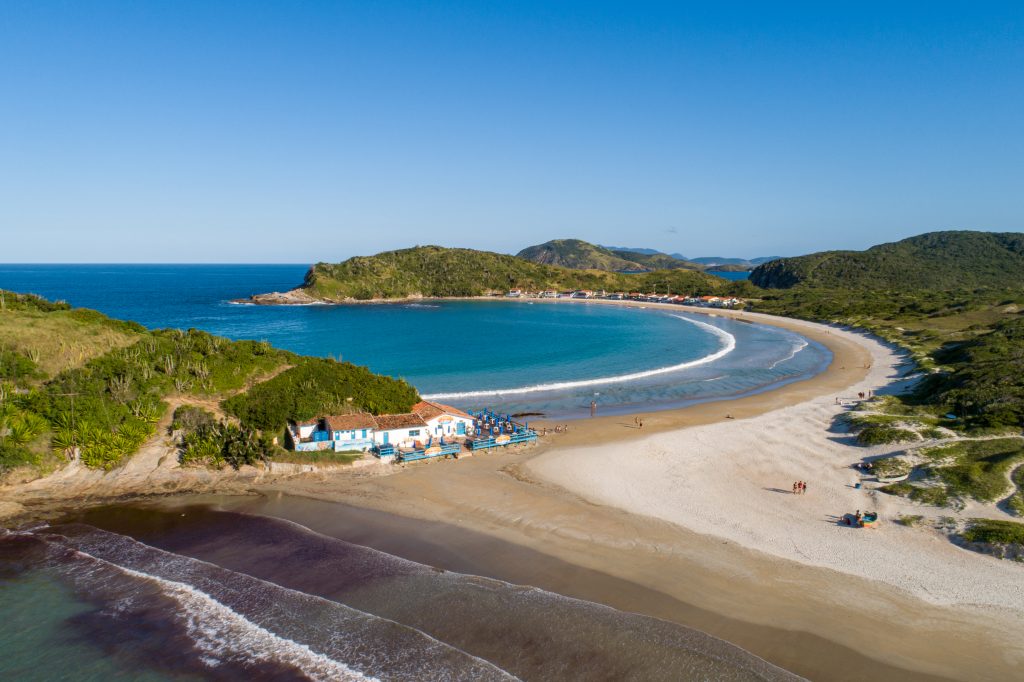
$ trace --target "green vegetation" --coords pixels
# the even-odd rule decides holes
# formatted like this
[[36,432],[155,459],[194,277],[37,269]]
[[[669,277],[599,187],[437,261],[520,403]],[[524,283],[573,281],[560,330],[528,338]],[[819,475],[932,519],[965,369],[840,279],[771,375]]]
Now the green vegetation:
[[1024,524],[1015,522],[975,518],[971,520],[962,534],[963,538],[970,542],[1004,545],[1019,545],[1024,547]]
[[408,412],[419,399],[416,390],[406,382],[373,374],[366,368],[330,360],[308,359],[303,363],[281,374],[223,402],[225,410],[239,419],[243,425],[264,430],[278,430],[283,428],[289,419],[303,420],[326,414],[339,414],[356,411],[367,411],[375,414]]
[[924,517],[921,515],[903,515],[901,514],[895,519],[895,523],[909,527],[914,527],[920,524]]
[[1007,506],[1010,511],[1018,516],[1024,516],[1024,464],[1017,467],[1012,477],[1012,482],[1017,491],[1007,500]]
[[653,253],[647,254],[616,250],[612,250],[612,253],[619,257],[629,259],[641,267],[639,268],[630,268],[630,270],[646,269],[651,271],[656,270],[670,270],[675,269],[702,270],[705,268],[698,264],[676,258],[670,255],[662,253]]
[[874,246],[862,252],[850,251],[833,251],[771,261],[756,268],[750,277],[753,283],[764,288],[789,288],[799,284],[831,288],[843,287],[854,291],[875,290],[927,290],[940,291],[962,288],[1024,286],[1024,234],[962,231],[948,231],[924,234],[897,242]]
[[[913,483],[903,482],[883,487],[883,491],[930,504],[946,504],[951,500],[973,499],[980,502],[995,502],[1010,494],[1007,503],[1011,510],[1016,509],[1024,496],[1024,476],[1020,472],[1024,463],[1024,439],[1013,437],[985,440],[962,440],[954,443],[920,450],[920,454],[927,460],[920,468],[923,477]],[[876,461],[874,470],[882,476],[889,460],[902,460],[895,457]],[[903,465],[893,463],[892,467],[899,469]],[[1009,476],[1014,471],[1012,482]]]
[[333,301],[383,299],[423,296],[428,297],[480,296],[504,293],[515,288],[537,291],[546,290],[668,291],[687,294],[748,296],[756,291],[747,281],[731,282],[700,272],[680,269],[655,271],[637,274],[624,274],[599,270],[581,270],[535,263],[517,257],[474,250],[424,246],[378,254],[370,257],[356,257],[339,264],[317,263],[307,274],[302,291],[318,300]]
[[872,470],[877,476],[885,478],[892,478],[909,474],[914,466],[904,457],[899,455],[877,459],[872,462]]
[[937,416],[952,412],[957,420],[941,420],[941,425],[976,435],[980,430],[1024,426],[1024,234],[1000,234],[973,232],[939,232],[878,246],[863,252],[829,252],[772,261],[754,270],[750,282],[772,288],[750,305],[756,311],[843,324],[864,329],[906,349],[920,368],[930,373],[907,403]]
[[[136,324],[116,321],[96,312],[47,302],[43,299],[0,291],[0,340],[5,344],[0,360],[0,475],[23,464],[49,469],[77,449],[84,464],[110,470],[149,441],[166,409],[166,400],[216,402],[227,398],[243,422],[241,426],[220,421],[197,407],[177,409],[171,426],[190,434],[183,460],[238,466],[273,456],[272,439],[288,419],[341,410],[389,411],[397,406],[406,409],[418,400],[417,392],[404,382],[374,375],[364,368],[331,360],[298,356],[257,341],[232,341],[195,330],[148,330]],[[59,348],[74,349],[61,355]],[[288,396],[290,390],[302,397]]]
[[857,443],[864,446],[869,446],[913,442],[919,440],[920,436],[913,430],[893,426],[881,425],[866,427],[857,434]]
[[523,249],[515,257],[539,264],[559,266],[566,268],[584,270],[599,270],[611,272],[635,272],[665,269],[677,269],[700,270],[701,266],[681,260],[664,253],[641,253],[625,250],[616,250],[596,245],[577,239],[558,239]]
[[919,503],[939,507],[947,506],[950,502],[949,496],[944,488],[935,486],[925,486],[904,482],[900,482],[881,487],[880,491],[907,498]]
[[930,468],[951,494],[960,497],[969,497],[982,502],[993,502],[1008,493],[1011,484],[1007,476],[1014,467],[1024,462],[1024,439],[1009,438],[977,441],[962,441],[926,451],[926,456],[939,462]]
[[226,464],[236,469],[246,465],[269,461],[281,449],[273,443],[273,436],[258,431],[225,422],[203,423],[184,432],[182,440],[180,460],[184,464],[200,464],[218,468]]

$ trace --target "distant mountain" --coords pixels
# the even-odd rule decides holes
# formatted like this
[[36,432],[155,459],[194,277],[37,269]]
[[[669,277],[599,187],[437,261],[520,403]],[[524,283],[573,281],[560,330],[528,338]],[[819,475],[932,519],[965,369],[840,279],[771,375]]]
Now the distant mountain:
[[921,289],[941,290],[978,287],[1024,287],[1024,233],[995,233],[971,231],[944,231],[924,234],[892,243],[881,244],[862,251],[828,251],[798,257],[777,259],[759,266],[751,273],[750,281],[757,286],[768,288],[788,288],[798,285],[866,290]]
[[[601,247],[613,251],[619,251],[626,252],[649,255],[655,255],[664,253],[658,250],[647,248],[620,247],[616,246],[606,246]],[[687,259],[678,254],[669,254],[681,260],[685,260]]]
[[657,250],[646,248],[605,246],[604,248],[616,253],[621,253],[625,257],[625,252],[632,254],[659,255],[666,255],[672,258],[688,263],[690,267],[705,267],[712,270],[717,266],[741,266],[746,269],[751,269],[763,263],[780,258],[777,256],[748,259],[729,257],[710,257],[688,258],[679,253],[665,254]]
[[576,239],[556,239],[521,250],[516,256],[534,263],[583,270],[601,270],[613,272],[645,270],[650,269],[642,265],[636,260],[623,257],[606,248]]
[[560,239],[525,248],[516,256],[538,264],[552,265],[583,270],[588,269],[615,272],[642,272],[666,269],[700,269],[696,265],[650,249],[639,250],[613,249],[593,244],[577,239]]

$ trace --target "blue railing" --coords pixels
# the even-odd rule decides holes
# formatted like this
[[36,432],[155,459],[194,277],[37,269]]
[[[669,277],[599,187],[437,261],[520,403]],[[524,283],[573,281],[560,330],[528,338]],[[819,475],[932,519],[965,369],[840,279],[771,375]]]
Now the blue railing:
[[513,434],[507,434],[502,436],[485,438],[479,438],[467,440],[467,444],[472,451],[480,450],[517,444],[533,442],[537,440],[537,433],[531,429],[527,429]]
[[415,461],[439,456],[456,455],[461,451],[461,445],[456,443],[441,446],[437,446],[433,448],[408,451],[403,451],[398,454],[401,461]]

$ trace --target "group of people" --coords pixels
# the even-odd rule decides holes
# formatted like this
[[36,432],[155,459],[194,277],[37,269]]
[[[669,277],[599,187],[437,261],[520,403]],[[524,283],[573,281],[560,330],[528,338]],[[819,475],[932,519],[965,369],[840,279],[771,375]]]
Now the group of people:
[[806,482],[802,481],[797,481],[793,483],[793,494],[806,494]]

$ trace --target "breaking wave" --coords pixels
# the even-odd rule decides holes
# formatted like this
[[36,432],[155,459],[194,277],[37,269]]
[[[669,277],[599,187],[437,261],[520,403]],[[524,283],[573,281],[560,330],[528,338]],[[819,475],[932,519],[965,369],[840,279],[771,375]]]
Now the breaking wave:
[[736,348],[736,340],[733,335],[711,324],[678,315],[671,316],[703,328],[717,336],[722,341],[718,350],[703,357],[677,364],[628,374],[572,381],[547,383],[515,388],[458,392],[437,393],[423,396],[427,400],[446,399],[460,399],[493,396],[519,395],[538,392],[571,389],[583,387],[629,382],[678,371],[710,363],[731,353]]

